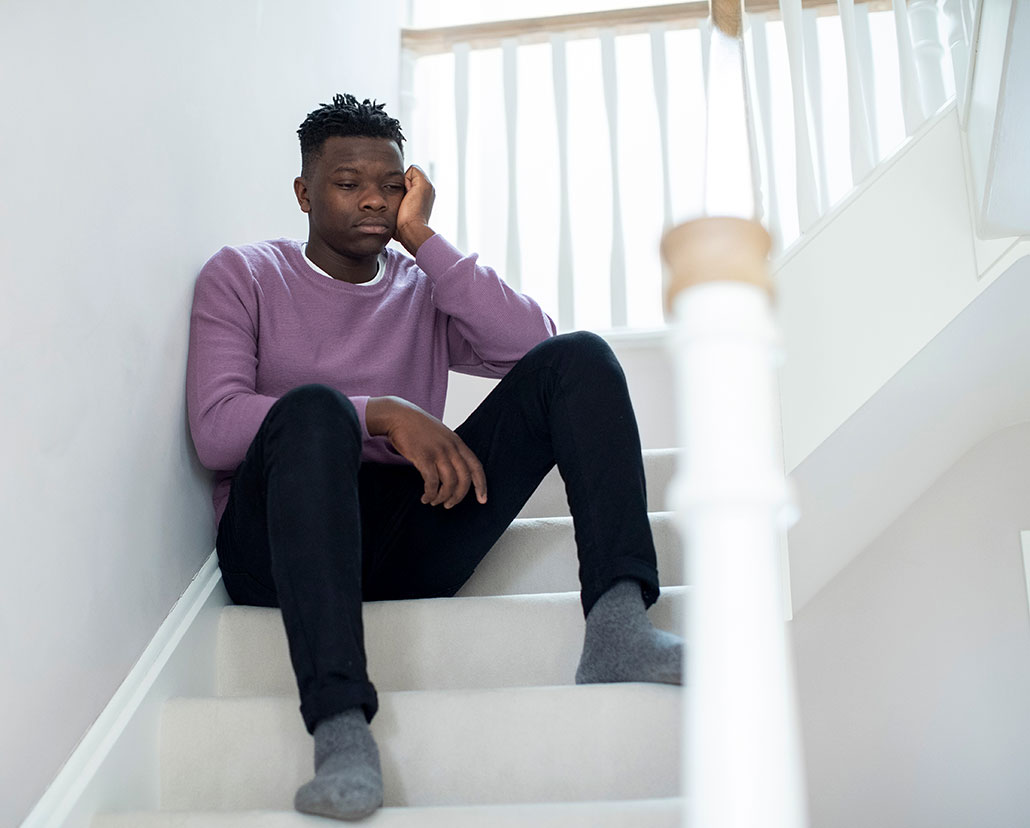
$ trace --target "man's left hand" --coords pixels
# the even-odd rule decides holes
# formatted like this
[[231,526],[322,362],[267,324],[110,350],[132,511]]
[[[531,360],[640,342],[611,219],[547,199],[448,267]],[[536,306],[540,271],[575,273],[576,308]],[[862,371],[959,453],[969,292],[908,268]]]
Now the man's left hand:
[[420,167],[412,164],[405,173],[405,182],[406,192],[398,210],[395,237],[408,251],[414,257],[421,244],[435,234],[428,224],[435,199],[435,187]]

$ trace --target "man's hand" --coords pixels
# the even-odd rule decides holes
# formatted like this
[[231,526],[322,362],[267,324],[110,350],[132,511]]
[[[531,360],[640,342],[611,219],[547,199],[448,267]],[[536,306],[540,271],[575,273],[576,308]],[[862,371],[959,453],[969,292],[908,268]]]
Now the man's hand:
[[398,210],[395,237],[408,251],[414,257],[421,244],[435,234],[428,224],[435,198],[435,190],[430,180],[418,166],[411,165],[405,173],[405,182],[406,192]]
[[485,473],[478,459],[457,434],[420,408],[398,397],[376,397],[369,399],[366,409],[366,425],[370,434],[387,436],[396,450],[413,464],[422,476],[425,484],[421,503],[449,509],[461,502],[472,485],[479,503],[486,503],[487,493]]

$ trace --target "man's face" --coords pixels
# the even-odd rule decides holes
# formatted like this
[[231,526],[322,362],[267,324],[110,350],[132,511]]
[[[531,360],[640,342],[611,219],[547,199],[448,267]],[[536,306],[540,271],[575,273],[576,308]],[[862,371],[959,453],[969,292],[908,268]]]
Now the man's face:
[[405,193],[403,161],[398,145],[390,139],[361,137],[330,137],[323,145],[320,156],[311,164],[307,176],[296,179],[295,190],[302,210],[309,214],[309,231],[340,255],[356,258],[378,255],[394,235],[399,207]]

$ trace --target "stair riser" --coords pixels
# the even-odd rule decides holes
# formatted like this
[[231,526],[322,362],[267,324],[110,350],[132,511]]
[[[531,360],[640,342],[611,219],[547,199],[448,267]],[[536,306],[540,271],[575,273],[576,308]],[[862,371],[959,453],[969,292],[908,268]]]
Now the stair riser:
[[[366,604],[363,612],[369,675],[379,691],[495,688],[509,686],[541,686],[571,684],[582,647],[584,622],[578,593],[542,595],[384,602]],[[223,611],[218,638],[218,688],[222,696],[298,695],[280,612],[276,610],[231,606]],[[669,587],[649,613],[656,627],[679,633],[683,630],[688,587]]]
[[[416,806],[652,798],[678,795],[682,692],[674,687],[630,684],[584,687],[384,694],[373,728],[382,756],[386,806]],[[312,741],[305,732],[294,702],[286,699],[175,699],[166,705],[162,723],[162,808],[171,810],[290,809],[295,789],[312,775]]]
[[[513,595],[576,591],[580,588],[574,531],[571,518],[516,520],[491,550],[457,595],[466,596]],[[680,544],[671,513],[652,513],[649,518],[656,549],[660,580],[663,585],[682,585],[686,583]]]
[[[652,449],[643,451],[644,468],[647,486],[648,512],[665,511],[670,508],[669,503],[668,491],[675,469],[675,460],[678,453],[677,449]],[[563,481],[555,468],[548,474],[520,513],[519,518],[562,516],[570,515]]]

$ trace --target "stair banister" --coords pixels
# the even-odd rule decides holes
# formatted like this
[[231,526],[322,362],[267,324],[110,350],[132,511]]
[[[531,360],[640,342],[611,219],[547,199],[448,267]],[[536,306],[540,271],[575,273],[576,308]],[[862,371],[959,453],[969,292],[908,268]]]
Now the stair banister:
[[[772,288],[767,263],[772,239],[754,217],[756,207],[740,183],[752,166],[749,158],[732,155],[742,143],[753,156],[748,129],[720,105],[719,96],[741,94],[733,85],[746,82],[729,58],[716,58],[734,42],[743,66],[741,0],[712,0],[713,40],[708,99],[709,141],[706,162],[708,180],[732,184],[731,215],[699,218],[668,230],[661,245],[667,268],[666,310],[673,316],[671,345],[676,377],[678,441],[682,453],[671,495],[693,591],[685,631],[687,646],[683,773],[684,823],[692,828],[801,828],[807,823],[799,732],[792,667],[783,609],[780,537],[794,510],[782,464],[775,363],[781,348],[771,309]],[[718,134],[719,130],[743,130],[744,135]],[[738,164],[736,180],[725,167]],[[706,200],[708,213],[716,199]]]

